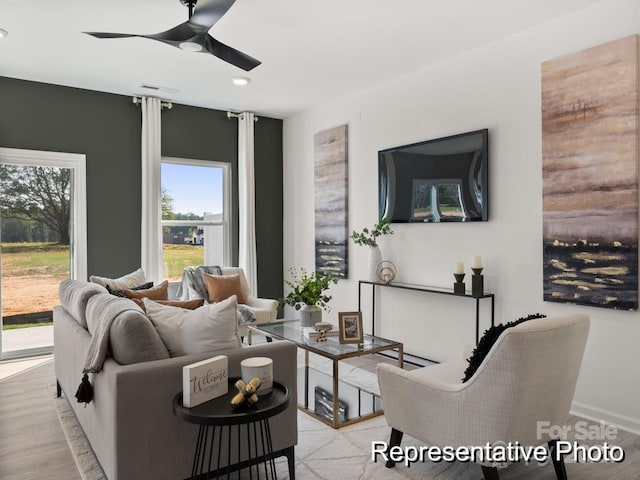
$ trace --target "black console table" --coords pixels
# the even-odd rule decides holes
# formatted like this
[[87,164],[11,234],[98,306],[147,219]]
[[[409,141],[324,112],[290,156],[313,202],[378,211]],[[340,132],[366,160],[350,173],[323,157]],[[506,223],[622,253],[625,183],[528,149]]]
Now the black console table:
[[482,295],[473,295],[469,293],[462,294],[454,293],[453,289],[442,288],[400,283],[391,283],[387,284],[378,282],[363,280],[359,280],[358,299],[358,311],[361,311],[362,299],[362,286],[367,284],[372,286],[372,311],[371,334],[375,336],[375,315],[376,287],[395,288],[434,294],[450,295],[458,297],[462,299],[470,299],[475,300],[476,308],[476,316],[475,320],[476,332],[475,336],[476,344],[478,344],[480,335],[480,301],[484,299],[489,299],[491,306],[491,326],[494,326],[495,297],[493,293],[485,293]]

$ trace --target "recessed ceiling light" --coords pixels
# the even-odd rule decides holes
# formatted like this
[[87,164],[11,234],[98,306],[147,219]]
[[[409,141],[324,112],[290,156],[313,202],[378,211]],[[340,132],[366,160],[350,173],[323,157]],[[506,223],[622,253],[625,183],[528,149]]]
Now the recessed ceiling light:
[[199,44],[194,42],[183,42],[179,44],[180,48],[186,51],[194,52],[198,52],[203,50],[203,46]]
[[8,36],[8,32],[5,30],[0,28],[0,38],[2,38]]
[[233,79],[232,80],[235,85],[242,86],[249,84],[251,80],[249,78],[245,77],[233,77]]

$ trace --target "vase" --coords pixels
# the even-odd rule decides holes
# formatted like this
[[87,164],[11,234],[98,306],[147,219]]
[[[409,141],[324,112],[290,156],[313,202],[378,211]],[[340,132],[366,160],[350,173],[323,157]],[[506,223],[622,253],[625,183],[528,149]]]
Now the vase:
[[309,327],[313,327],[314,325],[322,320],[322,310],[320,307],[313,305],[306,305],[306,304],[301,307],[300,312],[300,323],[303,328]]
[[378,265],[382,262],[382,254],[381,250],[379,246],[375,245],[376,246],[370,246],[369,255],[369,280],[373,282],[379,281],[377,274],[377,269]]

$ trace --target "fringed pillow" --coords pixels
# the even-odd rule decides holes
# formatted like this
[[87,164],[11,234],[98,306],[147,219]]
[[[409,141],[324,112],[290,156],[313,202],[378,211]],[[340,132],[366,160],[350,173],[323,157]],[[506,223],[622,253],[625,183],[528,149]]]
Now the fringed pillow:
[[465,371],[462,381],[463,383],[468,381],[478,369],[496,341],[503,332],[507,329],[515,326],[525,321],[540,318],[544,318],[547,316],[543,314],[535,313],[508,323],[496,325],[491,327],[485,331],[483,336],[476,347],[473,351],[471,357],[467,359],[469,365]]

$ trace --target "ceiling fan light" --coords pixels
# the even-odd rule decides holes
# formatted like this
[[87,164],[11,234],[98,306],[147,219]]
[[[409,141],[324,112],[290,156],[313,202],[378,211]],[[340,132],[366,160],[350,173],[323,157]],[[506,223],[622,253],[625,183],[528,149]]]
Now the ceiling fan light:
[[199,52],[203,50],[203,46],[199,44],[194,42],[180,42],[179,47],[183,50],[193,52]]
[[0,29],[0,38],[3,38],[8,36],[8,32],[5,30],[1,28]]
[[249,78],[245,77],[234,77],[233,76],[232,81],[235,85],[242,86],[244,86],[250,83],[251,80]]

